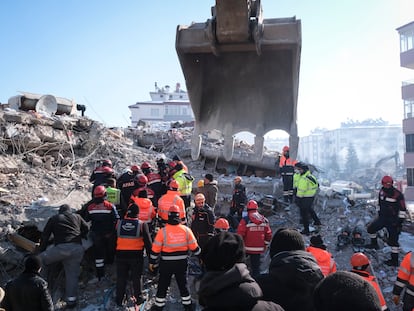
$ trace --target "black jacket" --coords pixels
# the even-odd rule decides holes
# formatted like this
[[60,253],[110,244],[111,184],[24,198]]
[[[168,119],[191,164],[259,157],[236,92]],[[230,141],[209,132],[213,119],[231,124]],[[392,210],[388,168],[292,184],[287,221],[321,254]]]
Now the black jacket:
[[313,311],[313,302],[312,297],[314,288],[321,279],[323,279],[323,275],[314,257],[309,252],[298,250],[296,251],[286,251],[278,253],[272,258],[269,267],[269,273],[259,276],[257,280],[263,292],[263,299],[272,301],[278,303],[287,311]]
[[51,311],[55,309],[48,289],[48,283],[36,273],[28,272],[24,272],[19,276],[8,283],[5,288],[5,296],[1,306],[8,311]]
[[72,242],[81,244],[81,239],[84,238],[86,239],[88,231],[88,225],[85,221],[79,214],[69,211],[65,211],[51,217],[48,221],[43,231],[40,244],[39,251],[41,252],[45,250],[48,244],[49,238],[53,233],[53,241],[55,245],[64,243],[68,243]]
[[200,305],[204,307],[204,311],[222,310],[223,311],[245,311],[249,310],[258,311],[283,311],[283,308],[276,304],[271,302],[262,300],[262,292],[255,280],[251,277],[246,265],[242,263],[237,263],[230,269],[226,271],[210,271],[205,274],[201,280],[200,287],[198,294]]
[[214,234],[214,227],[215,217],[213,211],[206,203],[203,207],[199,208],[196,206],[194,207],[192,219],[191,228],[198,242],[200,247],[203,248],[205,244]]

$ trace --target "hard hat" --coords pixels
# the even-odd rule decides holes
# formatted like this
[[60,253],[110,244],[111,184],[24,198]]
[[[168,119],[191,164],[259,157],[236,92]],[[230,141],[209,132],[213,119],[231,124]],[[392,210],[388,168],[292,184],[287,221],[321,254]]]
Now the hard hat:
[[382,185],[385,186],[389,185],[393,185],[393,180],[391,176],[386,175],[386,176],[383,177],[381,181]]
[[282,150],[284,152],[289,151],[289,146],[284,146]]
[[106,188],[104,186],[100,185],[96,187],[93,192],[93,197],[96,198],[102,198],[106,196]]
[[199,180],[197,183],[197,187],[201,188],[202,187],[204,186],[204,180]]
[[234,179],[234,181],[237,181],[242,182],[242,177],[238,176],[237,175]]
[[214,228],[222,230],[229,230],[230,226],[229,225],[229,221],[228,223],[227,219],[223,218],[218,218],[215,223],[214,226]]
[[254,200],[249,200],[247,204],[247,211],[252,210],[256,210],[258,209],[258,205],[256,201]]
[[136,182],[141,185],[146,185],[148,182],[148,178],[143,174],[138,174],[135,178]]
[[112,167],[112,161],[108,159],[104,159],[106,160],[102,160],[102,166],[107,166]]
[[170,169],[174,169],[177,165],[178,164],[174,161],[170,161],[168,164],[168,165]]
[[352,255],[350,261],[352,267],[360,267],[365,265],[369,265],[369,260],[367,256],[361,252],[359,252]]
[[150,163],[146,162],[144,162],[141,164],[141,168],[143,169],[147,169],[151,168],[151,167]]
[[156,157],[156,162],[164,162],[166,158],[164,154],[161,154]]
[[204,194],[200,193],[197,193],[195,196],[194,200],[196,201],[201,200],[203,200],[204,202],[205,198]]
[[134,172],[138,172],[140,169],[141,168],[137,165],[132,165],[131,167],[131,171]]
[[175,190],[179,189],[179,183],[174,179],[170,181],[168,185],[170,189],[174,189]]
[[178,214],[180,213],[180,210],[178,206],[176,205],[172,205],[169,209],[169,214],[175,213]]

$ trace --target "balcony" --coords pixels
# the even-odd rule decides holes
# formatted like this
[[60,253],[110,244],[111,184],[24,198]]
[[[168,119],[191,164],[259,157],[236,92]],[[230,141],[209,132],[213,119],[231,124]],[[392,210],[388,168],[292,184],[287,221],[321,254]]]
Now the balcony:
[[404,52],[400,53],[400,66],[405,68],[414,69],[414,49],[411,49]]
[[406,81],[402,82],[402,89],[401,87],[402,97],[400,97],[404,100],[409,100],[414,99],[414,80],[408,80],[410,81]]

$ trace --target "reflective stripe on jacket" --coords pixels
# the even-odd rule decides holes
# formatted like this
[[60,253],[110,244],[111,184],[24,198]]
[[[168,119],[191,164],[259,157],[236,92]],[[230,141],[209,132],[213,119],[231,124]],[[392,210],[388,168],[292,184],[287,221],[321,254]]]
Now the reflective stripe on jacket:
[[367,271],[355,270],[350,270],[353,272],[359,275],[369,282],[375,289],[377,293],[378,297],[380,301],[381,306],[381,310],[383,310],[383,311],[388,309],[380,287],[376,280],[376,278],[368,273]]
[[167,221],[168,219],[168,213],[169,209],[172,205],[176,205],[179,207],[180,211],[180,216],[179,214],[180,219],[182,219],[186,217],[185,209],[185,205],[183,200],[179,195],[178,191],[168,190],[166,194],[165,194],[159,199],[158,204],[158,215],[162,220]]
[[131,200],[139,207],[139,212],[138,219],[142,221],[147,223],[151,223],[153,219],[154,219],[156,215],[156,211],[153,205],[151,200],[147,198],[142,198],[131,196]]
[[400,265],[398,272],[397,277],[393,290],[393,294],[400,296],[403,289],[406,288],[405,294],[411,295],[414,300],[414,256],[412,256],[412,252],[408,252],[404,257]]
[[298,176],[295,184],[297,189],[296,196],[300,198],[307,197],[314,197],[316,194],[319,187],[317,180],[310,172],[311,171],[307,171],[303,174],[299,174],[299,178]]

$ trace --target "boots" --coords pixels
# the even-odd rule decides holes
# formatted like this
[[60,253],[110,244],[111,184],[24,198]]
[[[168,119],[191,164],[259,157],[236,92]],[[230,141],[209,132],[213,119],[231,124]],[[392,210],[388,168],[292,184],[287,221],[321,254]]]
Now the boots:
[[371,238],[371,243],[365,246],[365,248],[371,249],[375,249],[378,250],[379,248],[379,247],[378,243],[377,238]]
[[391,266],[397,267],[399,263],[398,262],[398,255],[400,254],[396,253],[391,253],[391,259],[384,262],[386,265]]

